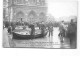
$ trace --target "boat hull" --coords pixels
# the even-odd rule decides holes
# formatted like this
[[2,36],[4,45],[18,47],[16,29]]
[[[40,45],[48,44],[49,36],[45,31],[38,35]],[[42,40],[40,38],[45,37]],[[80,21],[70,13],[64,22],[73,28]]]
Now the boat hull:
[[43,34],[31,35],[24,35],[18,34],[14,32],[13,33],[13,39],[22,40],[26,40],[39,38],[44,38],[47,34],[47,32]]

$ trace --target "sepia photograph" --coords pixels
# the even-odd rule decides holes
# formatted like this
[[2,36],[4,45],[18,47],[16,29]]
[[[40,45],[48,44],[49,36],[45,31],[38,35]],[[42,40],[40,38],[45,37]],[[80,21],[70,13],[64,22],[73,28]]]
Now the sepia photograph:
[[77,49],[77,26],[78,10],[78,1],[62,1],[46,0],[3,0],[3,33],[2,44],[3,48],[34,48],[51,49]]

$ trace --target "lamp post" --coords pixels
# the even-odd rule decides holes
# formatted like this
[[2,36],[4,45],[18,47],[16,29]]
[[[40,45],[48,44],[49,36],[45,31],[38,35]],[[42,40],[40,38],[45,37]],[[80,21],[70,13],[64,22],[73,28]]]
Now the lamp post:
[[13,5],[13,0],[8,0],[8,12],[9,20],[9,24],[11,27],[11,23],[12,11],[12,7],[14,4]]

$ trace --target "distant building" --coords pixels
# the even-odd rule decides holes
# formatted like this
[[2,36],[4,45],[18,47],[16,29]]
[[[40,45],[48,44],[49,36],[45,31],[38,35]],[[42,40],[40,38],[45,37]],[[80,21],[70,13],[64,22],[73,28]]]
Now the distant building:
[[46,16],[47,10],[46,1],[44,0],[9,0],[9,5],[10,17],[11,21],[17,22],[15,21],[21,21],[22,18],[22,21],[30,23],[32,23],[44,21],[46,20]]

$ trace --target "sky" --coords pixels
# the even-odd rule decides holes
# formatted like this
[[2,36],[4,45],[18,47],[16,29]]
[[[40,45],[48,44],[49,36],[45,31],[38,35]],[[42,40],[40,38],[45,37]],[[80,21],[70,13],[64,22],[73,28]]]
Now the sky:
[[68,2],[62,1],[63,2],[59,1],[49,0],[47,0],[48,6],[47,4],[48,8],[48,14],[49,14],[55,17],[56,18],[63,17],[76,16],[77,16],[77,2],[75,1],[66,1]]

